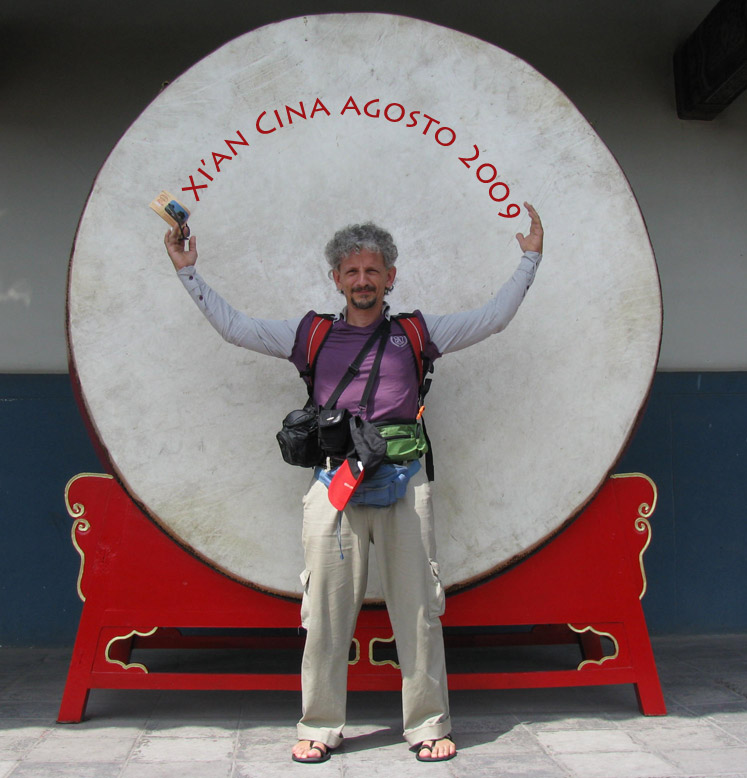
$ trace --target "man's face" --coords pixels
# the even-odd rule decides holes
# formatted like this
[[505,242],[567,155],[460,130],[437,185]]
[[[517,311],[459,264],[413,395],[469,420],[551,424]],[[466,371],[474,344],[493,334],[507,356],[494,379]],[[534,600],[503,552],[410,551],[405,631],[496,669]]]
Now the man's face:
[[386,288],[393,284],[396,273],[396,267],[386,269],[383,258],[379,253],[365,249],[361,249],[360,253],[351,254],[343,259],[338,270],[333,271],[333,277],[337,287],[345,296],[348,306],[363,310],[382,306]]

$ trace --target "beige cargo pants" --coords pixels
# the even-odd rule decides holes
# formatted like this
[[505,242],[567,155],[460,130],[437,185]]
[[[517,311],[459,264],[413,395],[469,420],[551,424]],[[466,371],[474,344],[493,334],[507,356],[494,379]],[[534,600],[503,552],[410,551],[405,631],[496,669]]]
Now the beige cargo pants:
[[348,505],[341,519],[341,551],[337,533],[337,512],[328,500],[326,486],[314,479],[304,499],[303,541],[306,567],[301,577],[304,588],[301,616],[307,635],[302,666],[302,717],[297,726],[299,739],[319,740],[334,748],[341,743],[346,711],[348,654],[366,588],[370,542],[375,544],[379,574],[395,638],[402,679],[404,737],[410,745],[442,737],[451,731],[441,618],[444,608],[444,591],[438,576],[430,485],[423,468],[411,478],[406,496],[387,508]]

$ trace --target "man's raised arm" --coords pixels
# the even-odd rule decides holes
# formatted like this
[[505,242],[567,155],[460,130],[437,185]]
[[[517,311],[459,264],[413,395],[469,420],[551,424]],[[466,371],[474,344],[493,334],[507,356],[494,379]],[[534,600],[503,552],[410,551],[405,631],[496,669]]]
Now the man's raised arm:
[[194,268],[197,258],[196,237],[190,235],[186,226],[184,239],[178,226],[166,233],[164,241],[169,256],[183,285],[209,322],[226,341],[259,353],[286,359],[291,355],[300,318],[288,320],[272,320],[253,318],[235,309],[204,281]]
[[486,305],[473,310],[443,315],[423,314],[432,342],[441,354],[452,352],[471,346],[504,329],[515,315],[533,281],[542,256],[543,242],[543,228],[539,215],[531,204],[524,203],[531,220],[530,228],[527,234],[517,233],[516,238],[523,252],[519,266],[510,278],[503,285]]

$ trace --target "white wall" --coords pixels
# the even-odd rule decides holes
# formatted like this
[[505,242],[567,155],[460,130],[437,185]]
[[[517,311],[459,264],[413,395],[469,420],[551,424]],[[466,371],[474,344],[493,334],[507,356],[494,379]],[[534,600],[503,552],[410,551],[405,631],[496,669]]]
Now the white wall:
[[[660,368],[672,370],[747,370],[747,307],[743,300],[747,284],[747,217],[747,94],[711,123],[681,121],[676,117],[671,55],[714,5],[716,0],[659,0],[655,2],[604,0],[440,3],[413,1],[367,3],[364,9],[416,16],[478,36],[521,56],[565,91],[592,123],[627,173],[647,222],[661,273],[665,319]],[[64,316],[67,264],[77,222],[96,172],[122,133],[157,93],[161,82],[171,79],[226,40],[264,23],[305,13],[364,10],[360,3],[280,0],[257,9],[226,0],[164,4],[137,2],[112,6],[87,0],[50,4],[4,0],[0,31],[0,276],[0,372],[58,372],[66,370]],[[589,261],[605,249],[605,225],[599,224]],[[548,262],[552,255],[552,235],[547,238]]]

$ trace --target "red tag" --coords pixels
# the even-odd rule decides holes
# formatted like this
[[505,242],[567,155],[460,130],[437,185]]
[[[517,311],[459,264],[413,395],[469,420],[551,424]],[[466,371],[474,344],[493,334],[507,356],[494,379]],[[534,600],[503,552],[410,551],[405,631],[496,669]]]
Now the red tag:
[[338,511],[344,510],[350,499],[359,485],[362,481],[364,476],[364,470],[360,465],[354,469],[358,470],[358,475],[355,475],[351,466],[351,460],[346,459],[338,469],[332,479],[328,488],[328,496],[331,503]]

